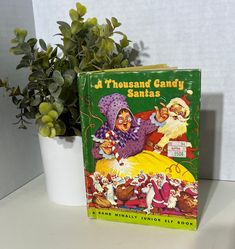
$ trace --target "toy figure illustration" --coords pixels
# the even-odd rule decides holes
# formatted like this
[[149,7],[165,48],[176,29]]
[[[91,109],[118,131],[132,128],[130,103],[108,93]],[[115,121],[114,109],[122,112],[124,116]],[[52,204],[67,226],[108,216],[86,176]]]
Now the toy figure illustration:
[[[140,172],[138,181],[143,183],[147,181],[146,176],[150,171],[154,174],[163,172],[167,175],[169,173],[175,178],[179,178],[191,182],[195,180],[192,174],[183,166],[170,158],[155,151],[145,150],[147,136],[164,128],[171,112],[165,107],[152,111],[148,118],[136,117],[132,112],[129,107],[125,96],[115,93],[101,98],[98,104],[101,112],[106,118],[106,120],[100,128],[92,135],[94,143],[92,150],[92,154],[95,159],[97,159],[96,166],[96,170],[97,172],[109,174],[110,173],[123,177],[128,175],[131,177],[137,177]],[[169,141],[167,136],[162,138],[160,145]]]

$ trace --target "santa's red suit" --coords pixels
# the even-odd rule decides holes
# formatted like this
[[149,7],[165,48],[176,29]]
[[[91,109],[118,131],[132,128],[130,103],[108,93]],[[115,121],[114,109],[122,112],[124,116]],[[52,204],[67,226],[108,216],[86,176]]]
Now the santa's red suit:
[[[164,134],[158,131],[161,129],[157,129],[157,130],[153,132],[146,136],[145,144],[144,149],[146,150],[153,151],[157,148],[156,147],[164,136],[166,134]],[[152,111],[148,111],[136,114],[136,118],[140,118],[144,120],[145,120],[149,119],[152,114],[156,112],[156,110],[150,110]],[[168,141],[181,141],[188,142],[186,134],[185,133],[180,135],[175,138],[172,138]],[[194,156],[193,152],[197,150],[196,148],[187,147],[186,150],[186,157],[189,158],[193,159],[194,157]],[[169,157],[167,152],[168,146],[167,142],[162,149],[161,147],[161,151],[160,154],[164,155]]]
[[92,203],[91,203],[95,193],[102,192],[103,192],[103,190],[100,184],[100,181],[97,179],[95,179],[94,175],[90,174],[90,175],[86,177],[86,189],[87,201],[89,205],[92,205]]
[[194,198],[197,199],[198,197],[198,185],[195,183],[191,183],[193,184],[189,184],[184,187],[183,191],[184,191],[189,194]]
[[170,192],[171,188],[169,183],[165,180],[162,183],[161,187],[158,186],[154,180],[151,181],[154,191],[155,194],[152,202],[152,206],[155,208],[162,208],[167,207],[168,200],[170,195]]

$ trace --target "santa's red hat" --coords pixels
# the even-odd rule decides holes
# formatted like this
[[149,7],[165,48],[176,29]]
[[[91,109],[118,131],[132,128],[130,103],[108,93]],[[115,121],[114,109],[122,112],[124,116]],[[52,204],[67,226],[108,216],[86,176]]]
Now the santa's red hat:
[[185,117],[188,117],[190,113],[190,107],[189,109],[190,103],[189,99],[188,101],[188,96],[193,94],[193,91],[191,90],[186,90],[186,92],[183,96],[174,98],[168,103],[167,108],[170,108],[172,105],[177,104],[182,105],[180,106],[184,107],[185,111],[186,112]]

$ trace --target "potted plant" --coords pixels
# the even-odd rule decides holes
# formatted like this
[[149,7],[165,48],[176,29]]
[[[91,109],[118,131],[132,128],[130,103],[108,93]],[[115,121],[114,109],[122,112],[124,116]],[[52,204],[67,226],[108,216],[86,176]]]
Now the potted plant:
[[[0,88],[5,88],[19,112],[16,116],[19,128],[26,129],[30,119],[35,120],[39,130],[39,137],[43,162],[46,174],[47,186],[50,199],[58,203],[76,205],[84,201],[79,192],[79,188],[83,186],[82,159],[81,130],[77,84],[77,73],[85,71],[90,71],[133,66],[138,65],[140,62],[138,58],[139,54],[138,49],[130,47],[128,38],[125,34],[116,30],[122,24],[114,17],[107,19],[105,24],[99,24],[96,18],[83,19],[86,12],[86,7],[77,2],[76,9],[71,9],[69,13],[71,20],[71,24],[61,21],[57,21],[60,31],[57,35],[61,36],[62,43],[54,46],[47,45],[45,41],[41,39],[32,38],[28,39],[26,30],[20,29],[15,29],[15,37],[11,42],[15,45],[9,50],[12,54],[21,56],[20,62],[16,69],[27,68],[29,69],[28,81],[22,90],[19,86],[11,86],[7,80],[0,80]],[[113,39],[114,34],[122,37],[118,42]],[[74,180],[76,181],[71,188],[66,186]],[[65,172],[61,169],[65,166]],[[67,180],[62,179],[65,175]],[[76,152],[71,152],[73,148]],[[72,194],[74,188],[75,194]]]

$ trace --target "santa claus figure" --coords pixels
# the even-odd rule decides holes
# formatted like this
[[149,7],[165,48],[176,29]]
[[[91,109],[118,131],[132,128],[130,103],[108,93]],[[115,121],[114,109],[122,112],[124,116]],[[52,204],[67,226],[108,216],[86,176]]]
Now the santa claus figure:
[[104,195],[109,202],[114,206],[118,204],[116,203],[115,199],[116,201],[116,196],[114,194],[114,187],[112,183],[110,182],[109,182],[108,178],[104,177],[103,177],[101,181],[102,181],[102,187],[104,190]]
[[154,196],[152,201],[152,205],[155,210],[155,212],[160,213],[161,213],[162,209],[167,207],[169,198],[170,196],[170,192],[171,188],[169,183],[166,179],[166,175],[164,173],[160,173],[153,177],[151,181],[154,191]]
[[185,186],[183,190],[184,191],[189,194],[195,199],[199,198],[198,197],[198,183],[196,182],[192,182],[194,183],[190,183]]
[[[158,124],[159,128],[147,136],[144,148],[146,150],[154,151],[160,154],[170,157],[175,157],[169,155],[168,150],[168,143],[172,141],[177,141],[184,142],[185,152],[181,157],[194,158],[193,151],[197,150],[192,148],[191,143],[187,141],[187,135],[186,137],[189,116],[190,114],[190,103],[187,98],[188,94],[192,94],[192,90],[188,90],[186,95],[185,93],[181,98],[179,97],[173,98],[166,106],[164,103],[160,103],[162,107],[161,109],[156,108],[157,110],[145,112],[139,114],[135,116],[144,119],[150,118],[154,123],[154,121]],[[156,115],[153,120],[153,114],[154,116],[156,112]]]
[[148,179],[148,176],[142,171],[140,171],[140,174],[138,176],[138,186],[142,188],[146,186],[147,184],[146,183]]
[[181,187],[181,183],[182,181],[181,180],[177,178],[175,179],[171,178],[170,180],[169,178],[169,182],[173,189],[177,190],[179,187],[180,185]]
[[101,173],[95,172],[92,174],[94,175],[90,174],[90,175],[86,177],[86,186],[87,202],[90,203],[91,203],[94,196],[99,193],[102,193],[104,189],[102,188],[101,183],[102,178],[100,174]]

